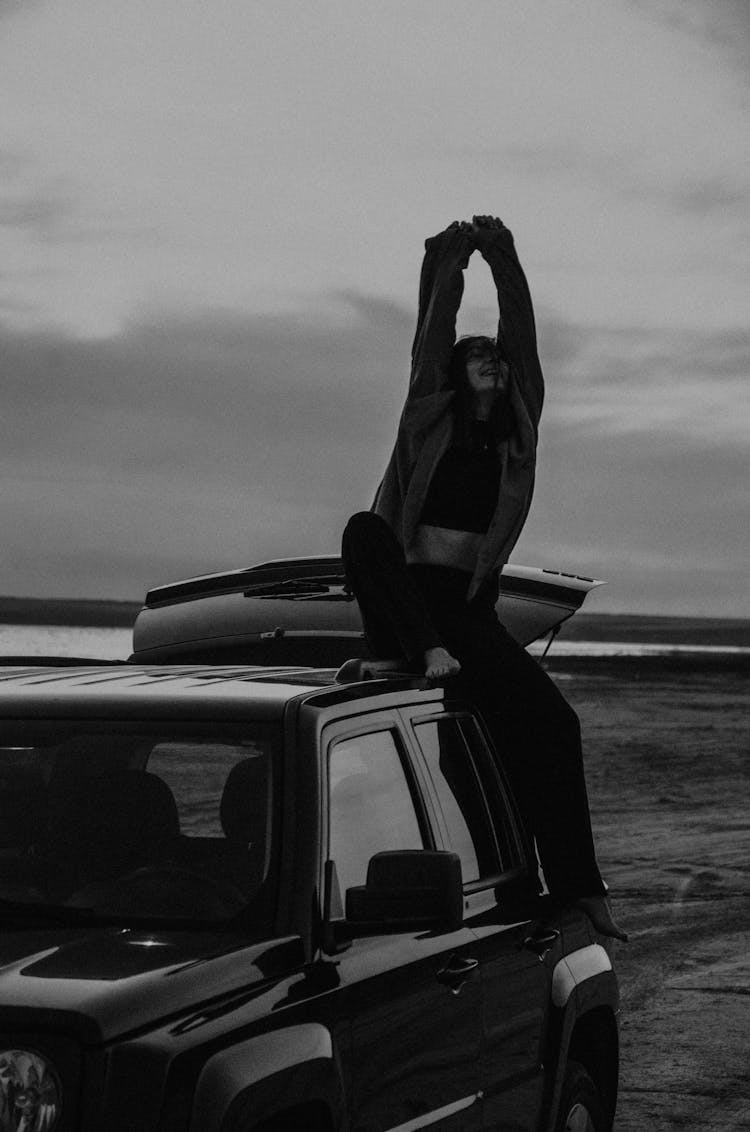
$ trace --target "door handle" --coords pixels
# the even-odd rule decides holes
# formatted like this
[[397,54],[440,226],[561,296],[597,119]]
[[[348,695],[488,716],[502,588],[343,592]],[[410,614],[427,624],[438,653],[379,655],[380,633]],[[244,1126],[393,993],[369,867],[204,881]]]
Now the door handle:
[[522,945],[525,949],[532,951],[542,958],[545,953],[550,950],[559,937],[560,933],[555,929],[546,929],[525,938]]
[[446,966],[437,972],[436,977],[437,981],[444,985],[448,986],[453,994],[458,994],[466,981],[479,966],[478,960],[468,957],[452,955]]

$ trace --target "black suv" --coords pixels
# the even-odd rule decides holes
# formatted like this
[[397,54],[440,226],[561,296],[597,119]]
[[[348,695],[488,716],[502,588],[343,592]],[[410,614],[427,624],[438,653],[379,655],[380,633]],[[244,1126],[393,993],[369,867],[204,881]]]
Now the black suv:
[[536,864],[486,730],[472,707],[413,677],[368,678],[352,664],[338,678],[332,669],[121,665],[66,668],[5,667],[0,678],[0,913],[0,1129],[45,1132],[70,1129],[181,1132],[303,1132],[507,1129],[603,1130],[612,1128],[617,1091],[618,991],[606,945],[577,911],[556,912],[540,889]]

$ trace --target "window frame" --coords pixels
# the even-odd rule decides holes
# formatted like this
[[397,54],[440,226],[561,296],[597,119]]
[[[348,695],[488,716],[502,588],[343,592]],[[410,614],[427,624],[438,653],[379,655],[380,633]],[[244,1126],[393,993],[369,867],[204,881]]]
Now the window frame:
[[[470,706],[461,704],[436,705],[430,704],[421,709],[419,705],[399,711],[414,749],[413,756],[428,794],[439,848],[453,851],[448,830],[444,830],[440,802],[416,729],[421,725],[454,719],[472,765],[481,803],[493,842],[498,871],[463,884],[465,897],[499,890],[532,873],[530,859],[522,833],[516,806],[497,765],[481,719]],[[508,858],[512,861],[507,868],[503,868],[503,861]]]
[[[508,784],[502,764],[502,757],[495,749],[483,719],[475,712],[467,711],[468,725],[462,721],[461,727],[470,753],[475,757],[475,766],[482,782],[486,801],[491,813],[502,860],[505,856],[514,862],[502,874],[503,878],[517,875],[519,870],[528,871],[532,860],[531,851],[516,800]],[[536,871],[537,865],[535,857],[532,868]],[[501,831],[502,841],[497,836],[497,830]]]
[[[330,770],[331,752],[335,745],[367,735],[385,732],[392,734],[394,744],[407,784],[423,845],[424,850],[440,848],[435,839],[434,819],[427,806],[424,783],[414,764],[413,753],[405,735],[403,722],[396,710],[389,710],[337,721],[326,726],[321,737],[322,786],[320,800],[321,858],[319,864],[319,892],[323,894],[325,887],[324,869],[326,861],[330,859],[330,805],[331,789]],[[342,900],[346,893],[341,892]]]

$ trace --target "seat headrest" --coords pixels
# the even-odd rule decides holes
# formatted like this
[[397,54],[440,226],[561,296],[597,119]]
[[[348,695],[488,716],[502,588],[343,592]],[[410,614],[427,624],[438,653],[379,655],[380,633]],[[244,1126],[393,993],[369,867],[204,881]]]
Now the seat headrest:
[[95,854],[106,847],[110,849],[117,845],[125,853],[135,848],[149,849],[179,835],[179,819],[175,800],[167,784],[157,776],[143,771],[119,769],[107,775],[79,777],[62,789],[51,807],[49,836],[52,841],[75,846],[78,854],[88,852]]
[[227,777],[220,805],[220,817],[223,830],[227,840],[247,847],[250,842],[264,844],[269,816],[269,786],[268,759],[264,756],[253,756],[245,759],[234,766]]

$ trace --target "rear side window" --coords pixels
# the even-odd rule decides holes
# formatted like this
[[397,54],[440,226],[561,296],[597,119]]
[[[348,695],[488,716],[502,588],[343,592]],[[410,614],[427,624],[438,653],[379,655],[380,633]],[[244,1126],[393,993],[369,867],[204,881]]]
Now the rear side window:
[[414,730],[425,759],[449,846],[460,858],[464,884],[497,875],[501,870],[499,856],[488,812],[476,768],[456,718],[448,717],[439,720],[415,724]]
[[329,856],[335,862],[341,890],[365,884],[368,862],[373,855],[382,851],[404,849],[422,849],[424,845],[411,792],[394,733],[388,729],[343,739],[331,746],[329,760]]

